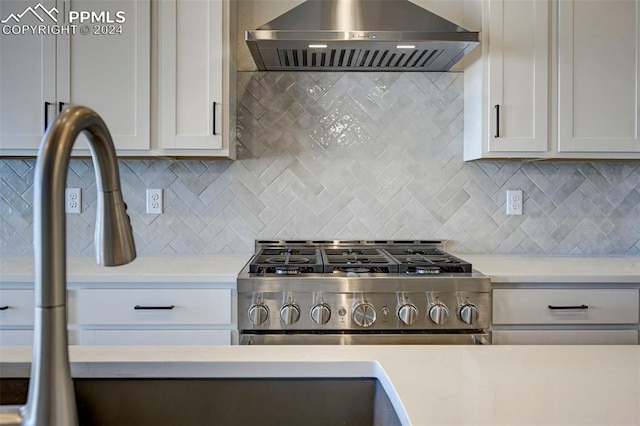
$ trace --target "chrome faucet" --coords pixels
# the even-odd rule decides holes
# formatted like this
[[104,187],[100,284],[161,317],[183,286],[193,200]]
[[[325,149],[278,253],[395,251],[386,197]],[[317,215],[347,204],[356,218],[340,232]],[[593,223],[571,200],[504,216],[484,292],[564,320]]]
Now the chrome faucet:
[[63,111],[43,136],[35,168],[34,217],[35,323],[32,366],[26,406],[1,407],[0,424],[45,425],[73,425],[78,424],[74,390],[71,375],[68,352],[66,297],[66,243],[65,188],[68,165],[72,148],[78,135],[82,132],[87,136],[95,170],[98,195],[96,227],[94,241],[98,265],[113,266],[126,264],[135,259],[136,255],[131,226],[121,192],[118,166],[113,142],[105,123],[98,114],[86,107],[74,106]]

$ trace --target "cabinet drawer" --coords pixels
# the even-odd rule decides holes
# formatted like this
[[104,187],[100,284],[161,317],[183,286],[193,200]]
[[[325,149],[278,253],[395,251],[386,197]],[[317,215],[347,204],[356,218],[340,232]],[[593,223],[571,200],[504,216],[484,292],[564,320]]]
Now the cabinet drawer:
[[19,346],[29,346],[33,345],[33,336],[34,332],[31,330],[0,330],[0,345],[5,346],[10,346],[14,345]]
[[231,323],[231,290],[227,289],[79,289],[77,303],[78,311],[78,324],[83,325],[218,325]]
[[34,322],[34,294],[33,290],[25,290],[21,289],[9,290],[0,290],[0,315],[0,326],[32,326]]
[[639,317],[639,294],[637,289],[494,289],[493,294],[493,324],[629,324],[638,323]]
[[492,344],[539,345],[634,345],[638,343],[638,332],[634,330],[501,330],[492,332]]
[[227,330],[82,330],[79,334],[78,344],[83,345],[194,345],[231,345],[231,331]]

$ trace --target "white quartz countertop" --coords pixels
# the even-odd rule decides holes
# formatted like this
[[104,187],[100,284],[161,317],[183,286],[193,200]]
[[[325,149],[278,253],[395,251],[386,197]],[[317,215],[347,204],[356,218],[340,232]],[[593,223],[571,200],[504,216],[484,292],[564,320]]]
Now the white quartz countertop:
[[[640,346],[313,346],[289,346],[286,351],[280,346],[182,347],[70,347],[73,375],[79,377],[378,377],[386,389],[394,405],[407,415],[400,415],[405,423],[417,425],[640,425]],[[31,356],[30,347],[0,347],[0,376],[25,376]]]
[[[489,276],[493,283],[569,283],[573,282],[588,283],[621,283],[640,284],[640,257],[560,256],[481,255],[473,254],[455,254],[459,257],[471,263],[475,269]],[[141,256],[128,265],[107,268],[96,265],[93,258],[85,257],[68,257],[68,282],[234,282],[238,274],[250,258],[250,254],[244,255],[222,255],[200,256],[181,255],[171,256]],[[3,256],[0,260],[0,282],[33,282],[33,259],[28,256]]]
[[[67,282],[207,282],[211,283],[220,282],[235,282],[238,274],[252,256],[248,255],[175,256],[140,256],[129,264],[117,267],[103,267],[96,264],[94,259],[89,257],[68,257],[67,262]],[[4,257],[0,258],[0,282],[33,282],[34,271],[33,258],[28,256],[18,257]]]
[[471,263],[475,269],[491,277],[492,283],[516,283],[520,282],[543,283],[565,283],[569,282],[594,283],[631,283],[640,284],[640,257],[630,257],[569,256],[535,256],[458,254],[459,257]]

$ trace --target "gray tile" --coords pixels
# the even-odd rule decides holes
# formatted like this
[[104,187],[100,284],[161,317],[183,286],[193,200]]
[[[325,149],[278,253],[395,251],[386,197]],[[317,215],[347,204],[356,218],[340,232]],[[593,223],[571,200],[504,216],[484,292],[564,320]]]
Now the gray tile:
[[[140,254],[179,254],[252,253],[254,238],[442,238],[450,241],[448,249],[469,252],[535,254],[640,254],[640,164],[636,162],[542,162],[494,161],[467,163],[462,161],[464,79],[462,73],[314,73],[243,72],[238,75],[237,125],[239,161],[180,160],[119,160],[123,189]],[[0,164],[0,255],[31,253],[34,159],[1,159]],[[68,183],[83,188],[83,214],[69,217],[69,253],[92,256],[96,202],[94,169],[90,159],[71,160]],[[165,214],[146,215],[144,191],[151,187],[165,188]],[[516,217],[504,214],[505,189],[524,190],[524,216]]]

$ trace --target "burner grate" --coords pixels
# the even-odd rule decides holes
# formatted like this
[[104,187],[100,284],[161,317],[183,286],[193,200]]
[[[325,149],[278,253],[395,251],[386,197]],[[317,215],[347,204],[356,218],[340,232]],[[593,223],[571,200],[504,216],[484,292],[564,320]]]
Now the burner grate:
[[460,259],[454,256],[435,248],[420,248],[407,247],[403,248],[392,248],[386,250],[390,255],[399,265],[399,273],[416,274],[456,273],[467,273],[472,272],[471,264]]
[[322,249],[325,273],[343,272],[350,273],[381,273],[386,274],[398,272],[397,264],[379,248],[363,247],[342,247],[340,248],[328,248]]
[[300,248],[278,247],[276,248],[266,248],[261,250],[254,257],[250,263],[250,272],[264,274],[291,275],[297,275],[305,273],[323,273],[323,264],[319,249],[311,248]]

